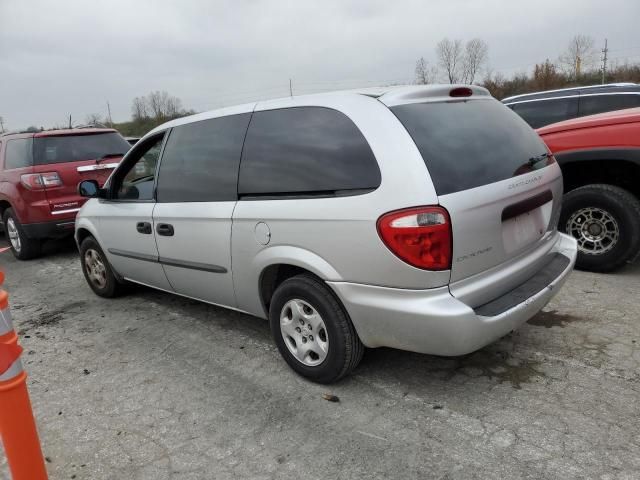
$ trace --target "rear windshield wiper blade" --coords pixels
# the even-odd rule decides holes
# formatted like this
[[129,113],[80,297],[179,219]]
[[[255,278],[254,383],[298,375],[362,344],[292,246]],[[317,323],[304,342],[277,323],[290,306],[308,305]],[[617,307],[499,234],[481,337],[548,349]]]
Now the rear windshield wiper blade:
[[548,159],[551,155],[550,153],[546,152],[542,154],[537,156],[534,156],[528,159],[529,166],[533,166],[539,162]]

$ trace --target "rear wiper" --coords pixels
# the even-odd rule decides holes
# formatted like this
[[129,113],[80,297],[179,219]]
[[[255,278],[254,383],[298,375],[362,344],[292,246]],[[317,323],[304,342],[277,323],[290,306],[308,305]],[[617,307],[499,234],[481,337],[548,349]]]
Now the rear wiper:
[[528,159],[528,165],[533,166],[539,162],[548,159],[551,155],[550,153],[546,152],[542,154],[537,156],[534,156]]
[[110,158],[121,157],[125,154],[122,153],[109,153],[102,156],[98,159],[97,158],[96,163],[100,163],[102,160]]

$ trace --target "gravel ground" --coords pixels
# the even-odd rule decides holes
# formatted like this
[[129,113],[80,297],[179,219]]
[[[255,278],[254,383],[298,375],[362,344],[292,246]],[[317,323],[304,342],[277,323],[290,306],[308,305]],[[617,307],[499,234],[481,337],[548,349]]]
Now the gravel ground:
[[[353,376],[332,387],[314,385],[293,374],[281,359],[270,338],[266,321],[141,287],[116,300],[99,299],[86,286],[72,242],[56,242],[42,259],[18,263],[9,252],[0,254],[14,319],[22,342],[31,395],[51,479],[63,479],[354,478],[522,479],[561,478],[632,479],[640,476],[640,301],[640,264],[611,276],[575,272],[547,309],[516,332],[471,355],[450,359],[385,349],[369,350]],[[324,392],[339,396],[338,404],[322,399]],[[4,459],[0,461],[0,478],[8,478]]]

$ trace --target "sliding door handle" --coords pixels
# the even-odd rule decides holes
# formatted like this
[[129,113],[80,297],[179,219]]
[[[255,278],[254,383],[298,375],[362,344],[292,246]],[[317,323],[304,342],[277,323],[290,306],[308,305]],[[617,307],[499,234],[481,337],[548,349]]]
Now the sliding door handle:
[[171,224],[159,223],[156,227],[156,231],[159,235],[166,236],[173,236],[174,234],[174,229],[172,225]]
[[137,231],[142,234],[151,234],[152,232],[152,227],[150,222],[138,222],[136,226]]

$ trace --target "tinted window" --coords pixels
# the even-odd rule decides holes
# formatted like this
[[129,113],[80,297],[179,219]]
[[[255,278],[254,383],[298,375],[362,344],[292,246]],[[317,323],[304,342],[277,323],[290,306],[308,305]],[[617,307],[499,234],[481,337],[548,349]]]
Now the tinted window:
[[24,138],[22,139],[16,139],[8,140],[5,151],[5,161],[4,165],[5,169],[9,169],[27,167],[32,165],[32,138]]
[[239,193],[250,195],[268,194],[326,193],[331,194],[337,191],[378,188],[381,181],[380,172],[372,151],[365,139],[354,123],[343,114],[332,109],[317,107],[299,107],[254,113],[247,136],[240,170]]
[[580,98],[580,116],[583,116],[623,109],[636,107],[640,106],[640,94],[632,95],[614,94],[606,95],[582,96]]
[[576,117],[578,113],[578,97],[567,98],[535,101],[519,103],[514,105],[513,110],[517,113],[533,128],[539,128],[546,125]]
[[[391,109],[403,124],[415,142],[427,166],[438,195],[443,195],[492,183],[526,173],[546,165],[548,158],[539,156],[547,152],[545,145],[535,132],[515,114],[499,102],[490,100],[438,103],[420,103],[397,106]],[[544,160],[530,165],[529,158],[539,157]]]
[[159,171],[157,198],[158,202],[199,202],[233,200],[237,199],[237,190],[238,168],[244,139],[251,114],[241,114],[202,121],[173,128],[165,147]]
[[40,137],[36,137],[34,141],[34,159],[36,165],[99,159],[108,155],[121,156],[129,150],[130,146],[122,136],[115,132],[75,135]]
[[152,200],[154,197],[154,187],[157,164],[160,154],[164,137],[164,133],[147,140],[133,151],[131,156],[127,157],[126,161],[130,166],[118,172],[117,176],[114,180],[114,197],[117,199],[128,200]]

